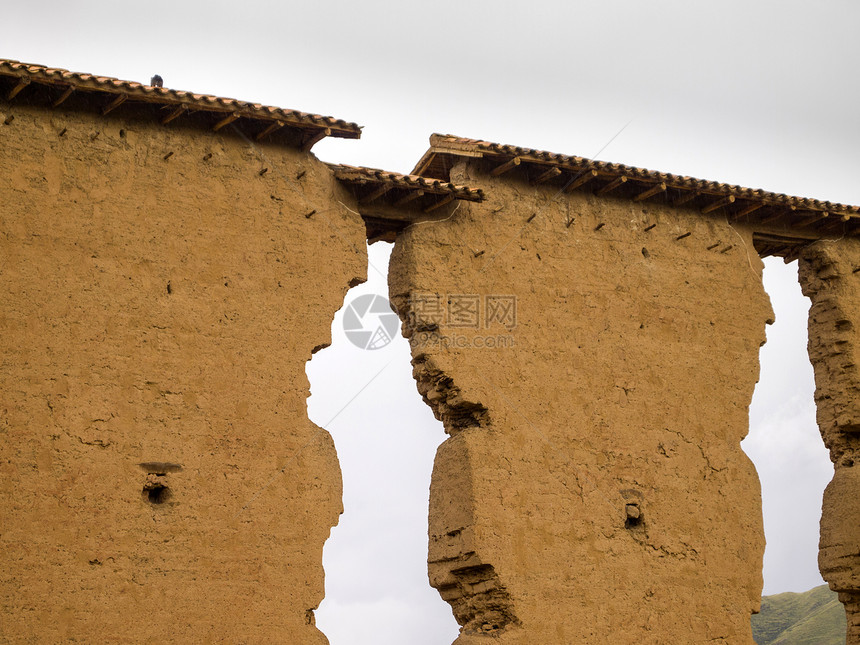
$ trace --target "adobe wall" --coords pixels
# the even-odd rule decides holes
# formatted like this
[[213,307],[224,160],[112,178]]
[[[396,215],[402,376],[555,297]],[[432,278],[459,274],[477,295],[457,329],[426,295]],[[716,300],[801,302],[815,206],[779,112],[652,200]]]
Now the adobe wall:
[[[450,220],[413,225],[398,237],[390,265],[390,291],[411,342],[417,387],[450,434],[437,453],[431,487],[429,569],[431,583],[451,605],[462,629],[456,645],[501,644],[638,643],[752,643],[749,615],[759,607],[764,542],[758,476],[739,445],[748,430],[748,407],[758,375],[758,356],[772,312],[761,282],[762,264],[752,246],[751,231],[729,228],[724,218],[662,206],[659,197],[643,204],[576,193],[558,197],[552,188],[534,188],[510,175],[491,179],[479,161],[453,168],[451,181],[484,188],[489,199],[482,204],[461,204]],[[486,315],[487,297],[516,296],[517,321]],[[480,328],[451,325],[467,323],[468,296],[480,296]]]
[[182,128],[182,118],[165,127],[156,120],[36,109],[0,102],[0,451],[0,552],[0,640],[7,642],[137,642],[326,643],[313,624],[313,612],[323,597],[322,547],[342,508],[340,471],[331,437],[307,419],[305,362],[329,340],[331,321],[349,285],[366,277],[365,228],[360,218],[336,203],[351,199],[315,157],[275,145],[253,145],[225,130],[219,134]]
[[815,375],[817,415],[819,427],[835,468],[834,476],[824,493],[821,523],[819,565],[822,575],[846,607],[849,645],[860,644],[860,384],[858,330],[860,326],[860,241],[852,238],[818,242],[806,248],[799,260],[799,278],[804,294],[811,299],[808,348]]

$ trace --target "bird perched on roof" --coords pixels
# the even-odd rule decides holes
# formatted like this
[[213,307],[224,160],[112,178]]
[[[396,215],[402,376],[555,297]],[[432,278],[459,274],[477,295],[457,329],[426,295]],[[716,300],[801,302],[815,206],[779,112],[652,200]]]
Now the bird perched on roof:
[[151,79],[150,85],[154,87],[163,87],[163,80],[161,76],[156,74]]

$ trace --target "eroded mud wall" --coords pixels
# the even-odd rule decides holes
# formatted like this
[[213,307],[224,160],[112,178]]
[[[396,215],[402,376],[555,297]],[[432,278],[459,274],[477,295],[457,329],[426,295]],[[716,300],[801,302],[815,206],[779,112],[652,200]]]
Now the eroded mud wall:
[[323,598],[322,547],[341,510],[340,473],[331,437],[307,420],[305,363],[314,349],[329,342],[330,324],[350,281],[365,276],[364,224],[336,201],[350,203],[320,161],[284,147],[251,144],[235,135],[182,128],[182,118],[164,127],[155,119],[103,119],[89,113],[53,112],[0,104],[0,485],[4,502],[0,508],[0,640],[7,642],[326,642],[313,625],[313,610]]
[[[749,617],[759,606],[764,543],[758,478],[739,444],[748,430],[748,407],[758,375],[758,355],[772,311],[760,280],[762,266],[747,231],[731,228],[723,218],[662,206],[659,199],[643,204],[576,193],[556,198],[556,190],[534,188],[516,178],[492,179],[477,163],[453,169],[452,181],[484,188],[489,198],[481,205],[462,204],[447,221],[413,225],[398,237],[391,262],[390,291],[411,337],[417,386],[451,435],[437,452],[431,490],[429,571],[431,582],[451,605],[463,629],[456,644],[683,643],[752,643]],[[515,297],[516,324],[505,311]]]
[[846,607],[849,645],[860,644],[860,373],[857,365],[860,355],[857,339],[860,322],[860,242],[854,239],[817,242],[804,250],[799,262],[799,277],[803,293],[811,299],[808,348],[815,375],[817,415],[819,427],[835,468],[834,476],[824,493],[821,524],[819,567],[822,575]]

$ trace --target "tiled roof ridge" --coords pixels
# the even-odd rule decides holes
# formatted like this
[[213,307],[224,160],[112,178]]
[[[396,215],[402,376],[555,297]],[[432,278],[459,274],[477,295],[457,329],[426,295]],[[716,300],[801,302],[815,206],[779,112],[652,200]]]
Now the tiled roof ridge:
[[371,181],[377,181],[383,183],[390,183],[403,188],[419,188],[439,193],[449,193],[459,197],[470,198],[480,202],[484,197],[483,190],[453,183],[434,178],[430,178],[412,174],[405,174],[368,167],[329,163],[328,165],[332,170],[337,178],[346,181],[361,181],[363,177]]
[[243,101],[236,99],[148,85],[142,83],[86,73],[73,72],[64,69],[0,58],[0,76],[24,78],[31,82],[38,82],[69,88],[103,92],[113,94],[125,94],[130,98],[149,102],[180,106],[185,105],[197,109],[236,114],[252,118],[273,121],[283,121],[289,125],[331,129],[330,136],[345,138],[359,138],[362,130],[357,124],[332,117]]
[[458,153],[489,153],[502,156],[519,157],[526,161],[554,165],[574,171],[595,170],[614,175],[624,175],[637,180],[657,183],[664,182],[670,187],[728,196],[771,204],[802,209],[829,211],[835,213],[860,214],[860,206],[843,204],[749,188],[742,186],[652,170],[618,163],[606,162],[534,149],[467,138],[454,135],[433,134],[430,138],[431,149],[420,160],[412,172],[420,174],[433,154]]

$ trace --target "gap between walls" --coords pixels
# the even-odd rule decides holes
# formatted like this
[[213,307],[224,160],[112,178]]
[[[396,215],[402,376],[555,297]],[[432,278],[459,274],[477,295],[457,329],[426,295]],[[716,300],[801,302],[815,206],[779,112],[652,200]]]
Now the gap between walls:
[[[316,612],[316,624],[333,645],[436,645],[455,640],[459,629],[449,606],[429,584],[427,574],[427,522],[430,476],[437,446],[445,439],[443,427],[423,402],[412,377],[411,357],[407,341],[399,333],[399,319],[391,342],[375,349],[360,349],[344,332],[344,317],[350,308],[359,315],[363,328],[372,331],[378,320],[355,299],[365,295],[388,297],[387,274],[392,244],[380,242],[368,246],[368,282],[350,289],[332,324],[332,346],[316,353],[305,369],[312,388],[307,411],[311,421],[328,430],[334,439],[342,472],[344,512],[324,548],[323,561],[326,578],[326,596]],[[363,303],[382,301],[366,298]]]

